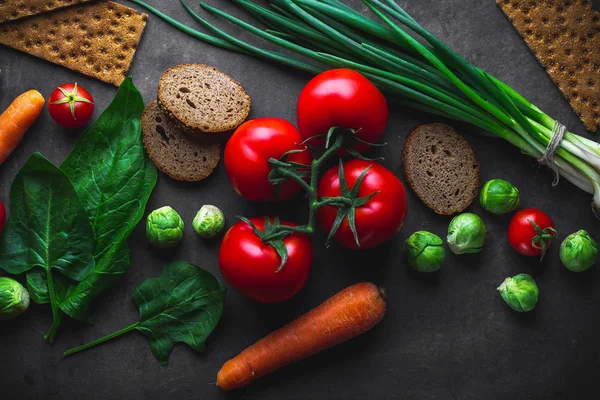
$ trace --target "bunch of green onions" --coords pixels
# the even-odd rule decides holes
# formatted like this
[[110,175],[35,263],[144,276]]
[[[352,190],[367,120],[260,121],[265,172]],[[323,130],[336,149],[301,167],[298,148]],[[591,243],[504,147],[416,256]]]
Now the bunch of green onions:
[[[269,29],[264,30],[202,2],[205,10],[289,51],[285,53],[264,49],[236,38],[210,23],[196,13],[182,0],[182,5],[210,34],[192,29],[139,0],[132,0],[186,33],[213,45],[241,53],[263,58],[315,74],[331,67],[353,69],[361,72],[382,89],[392,100],[403,105],[444,117],[469,123],[508,141],[529,155],[538,159],[543,157],[552,138],[556,121],[550,117],[505,83],[475,67],[424,28],[393,0],[361,0],[381,22],[376,22],[338,0],[271,0],[269,9],[248,0],[230,0]],[[567,131],[556,152],[549,157],[549,166],[556,172],[583,190],[593,194],[593,209],[598,214],[597,207],[600,203],[600,144]]]

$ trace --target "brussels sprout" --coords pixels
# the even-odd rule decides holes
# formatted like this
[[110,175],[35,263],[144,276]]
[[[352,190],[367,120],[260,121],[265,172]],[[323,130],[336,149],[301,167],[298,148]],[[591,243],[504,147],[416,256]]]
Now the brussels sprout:
[[564,266],[568,269],[575,272],[579,272],[587,270],[596,263],[598,252],[597,244],[590,236],[586,230],[580,230],[579,231],[568,236],[562,243],[560,249],[560,258]]
[[211,205],[203,205],[197,213],[192,222],[193,228],[198,235],[203,238],[208,239],[216,237],[223,230],[225,223],[225,218],[223,212],[215,206]]
[[539,296],[539,291],[535,282],[531,276],[527,274],[519,274],[513,277],[508,277],[497,289],[500,293],[504,301],[514,310],[520,312],[527,312],[535,309]]
[[519,207],[520,202],[518,189],[513,185],[511,183],[501,179],[494,179],[487,182],[483,187],[480,194],[480,203],[483,209],[495,214],[505,214],[515,210]]
[[176,247],[182,240],[184,232],[184,222],[178,213],[169,206],[165,206],[154,211],[148,215],[146,226],[146,232],[149,242],[155,247],[165,249]]
[[475,253],[480,252],[483,248],[485,242],[486,232],[486,227],[482,219],[477,215],[470,213],[465,213],[457,216],[451,221],[448,230],[447,242],[452,252],[456,254]]
[[30,297],[28,291],[18,282],[12,278],[4,277],[0,277],[0,320],[10,319],[19,315],[26,311],[30,303]]
[[410,266],[416,271],[421,272],[433,272],[439,270],[445,258],[445,250],[443,244],[443,240],[438,236],[432,233],[425,231],[418,231],[412,235],[406,240],[405,245]]

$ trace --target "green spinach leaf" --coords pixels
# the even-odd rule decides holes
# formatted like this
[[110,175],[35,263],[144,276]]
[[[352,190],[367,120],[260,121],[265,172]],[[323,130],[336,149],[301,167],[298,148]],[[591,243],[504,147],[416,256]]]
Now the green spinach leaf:
[[53,274],[54,269],[69,278],[77,281],[83,278],[94,266],[93,251],[95,239],[92,226],[84,208],[73,186],[65,174],[39,153],[35,153],[29,158],[12,183],[10,197],[11,214],[4,233],[0,241],[0,267],[10,274],[21,274],[39,266],[43,271],[31,271],[38,278],[43,276],[46,297],[42,298],[41,293],[34,293],[34,301],[47,301],[51,304],[53,315],[53,324],[45,337],[52,343],[60,320],[59,301],[54,283]]
[[165,266],[160,277],[146,280],[134,291],[132,296],[140,311],[140,320],[126,328],[77,348],[67,351],[64,355],[70,355],[89,348],[135,329],[147,336],[153,354],[161,364],[166,365],[168,361],[168,356],[174,344],[180,342],[185,343],[195,350],[203,351],[205,347],[205,341],[216,326],[222,314],[226,289],[214,275],[194,265],[184,262],[174,262]]
[[123,82],[110,105],[91,127],[85,132],[61,167],[73,184],[88,214],[96,235],[96,244],[94,250],[95,266],[69,294],[61,303],[61,309],[70,316],[76,319],[83,319],[92,300],[129,269],[131,256],[126,241],[129,236],[142,217],[148,200],[157,180],[157,170],[148,157],[144,147],[140,120],[144,105],[142,97],[133,84],[130,77]]

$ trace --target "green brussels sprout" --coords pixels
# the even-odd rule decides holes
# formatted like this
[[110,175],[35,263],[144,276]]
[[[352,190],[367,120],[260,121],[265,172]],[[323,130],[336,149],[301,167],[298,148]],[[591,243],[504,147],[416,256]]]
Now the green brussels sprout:
[[13,279],[8,277],[0,277],[0,320],[10,319],[19,315],[26,311],[30,303],[30,297],[28,292],[20,283]]
[[418,231],[411,235],[405,242],[409,265],[416,271],[421,272],[433,272],[439,270],[445,258],[445,250],[443,244],[443,240],[438,236],[432,233],[425,231]]
[[203,205],[197,213],[192,222],[193,228],[198,235],[203,238],[208,239],[214,238],[220,233],[221,233],[225,225],[225,216],[221,210],[215,206],[211,205]]
[[587,270],[596,263],[598,252],[597,244],[585,230],[579,230],[579,231],[568,236],[565,239],[562,243],[560,249],[560,258],[564,266],[568,269],[575,272],[581,272]]
[[528,312],[535,309],[539,296],[539,291],[535,282],[531,276],[527,274],[519,274],[515,276],[506,278],[502,284],[497,289],[500,293],[504,301],[514,310],[520,312]]
[[154,211],[148,215],[146,225],[146,232],[149,242],[155,247],[163,249],[175,248],[182,240],[184,232],[184,222],[178,213],[169,206],[165,206]]
[[480,252],[483,248],[485,242],[486,232],[486,227],[482,219],[477,215],[470,213],[465,213],[457,216],[451,221],[448,230],[447,242],[452,252],[456,254],[475,253]]
[[517,188],[509,182],[501,179],[494,179],[487,182],[483,187],[480,194],[480,203],[483,209],[495,214],[505,214],[517,210],[520,204],[519,193]]

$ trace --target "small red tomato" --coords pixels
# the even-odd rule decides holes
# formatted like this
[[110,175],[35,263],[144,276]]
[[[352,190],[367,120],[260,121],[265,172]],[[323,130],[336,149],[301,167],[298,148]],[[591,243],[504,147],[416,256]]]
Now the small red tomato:
[[[269,181],[269,175],[272,169],[269,163],[270,158],[280,159],[287,151],[306,148],[306,146],[301,145],[303,138],[295,127],[288,121],[277,118],[260,118],[245,122],[238,128],[227,142],[224,153],[224,161],[229,179],[235,191],[248,201],[267,201],[286,200],[296,195],[300,190],[298,183],[288,179],[282,183],[277,194],[275,187]],[[312,161],[312,156],[308,150],[290,154],[286,160],[306,165],[310,165]]]
[[94,100],[90,93],[82,87],[77,85],[77,83],[68,83],[60,86],[51,93],[48,104],[48,108],[51,116],[62,127],[70,129],[79,128],[86,124],[92,116],[94,109]]
[[554,227],[554,223],[548,215],[539,210],[532,208],[528,208],[517,212],[513,217],[508,228],[508,239],[511,246],[519,253],[525,256],[544,256],[547,248],[557,233]]
[[1,201],[0,204],[0,233],[2,232],[6,221],[6,212],[5,207]]
[[[276,250],[269,244],[263,242],[250,225],[242,220],[230,228],[224,237],[219,252],[219,264],[221,273],[231,286],[248,297],[257,301],[267,303],[275,303],[284,301],[295,295],[304,285],[309,275],[313,258],[313,252],[310,238],[304,234],[294,233],[284,238],[283,243],[288,251],[288,260],[280,270],[281,259]],[[250,220],[258,230],[265,231],[265,218],[251,218]],[[293,223],[281,222],[282,225],[295,226]],[[273,218],[268,219],[273,222]]]
[[[351,129],[356,131],[360,130],[357,136],[361,140],[371,143],[378,143],[388,123],[388,106],[385,98],[378,88],[358,72],[348,69],[336,69],[326,71],[318,75],[309,82],[302,91],[298,100],[297,113],[298,126],[303,138],[307,138],[327,134],[331,127]],[[354,148],[361,153],[370,147],[355,141]],[[317,146],[323,146],[325,141],[315,140],[313,144]]]
[[[369,168],[358,190],[358,197],[362,198],[378,191],[366,204],[356,208],[355,215],[355,225],[360,246],[357,245],[347,217],[343,221],[333,238],[345,247],[353,249],[365,249],[377,246],[387,241],[397,233],[403,225],[407,212],[406,192],[402,183],[393,173],[378,163],[357,159],[343,163],[344,176],[349,189],[352,190],[360,175]],[[341,195],[339,172],[339,165],[325,173],[318,187],[318,194],[319,198],[328,197],[337,197]],[[338,207],[327,205],[320,208],[317,215],[322,226],[328,233],[332,229],[338,213]]]

